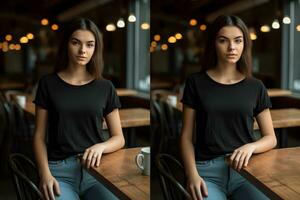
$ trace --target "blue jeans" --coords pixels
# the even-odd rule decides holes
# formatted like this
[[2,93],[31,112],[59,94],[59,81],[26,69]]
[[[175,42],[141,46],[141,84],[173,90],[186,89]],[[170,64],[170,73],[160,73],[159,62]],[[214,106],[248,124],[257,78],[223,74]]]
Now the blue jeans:
[[77,157],[73,156],[66,159],[57,161],[48,161],[49,167],[52,174],[56,179],[59,183],[60,188],[61,192],[60,191],[60,196],[56,196],[56,200],[77,200],[81,199],[86,200],[98,199],[105,200],[112,200],[119,199],[104,186],[87,172],[81,165]]
[[269,200],[269,198],[267,197],[237,172],[230,167],[228,165],[225,161],[225,156],[221,156],[211,160],[205,161],[196,161],[196,165],[198,173],[204,180],[208,189],[208,196],[205,200],[226,200],[227,198],[231,200]]

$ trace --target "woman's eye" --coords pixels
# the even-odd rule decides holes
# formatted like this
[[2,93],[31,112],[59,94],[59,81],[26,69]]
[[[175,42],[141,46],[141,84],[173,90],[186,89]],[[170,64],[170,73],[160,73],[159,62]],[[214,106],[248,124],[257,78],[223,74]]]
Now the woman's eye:
[[72,46],[73,45],[77,45],[79,43],[76,41],[71,41]]
[[239,44],[243,41],[240,39],[238,39],[234,41],[238,44]]
[[223,43],[227,41],[224,39],[220,39],[219,40],[218,39],[219,43]]
[[87,46],[90,48],[94,47],[94,44],[88,44]]

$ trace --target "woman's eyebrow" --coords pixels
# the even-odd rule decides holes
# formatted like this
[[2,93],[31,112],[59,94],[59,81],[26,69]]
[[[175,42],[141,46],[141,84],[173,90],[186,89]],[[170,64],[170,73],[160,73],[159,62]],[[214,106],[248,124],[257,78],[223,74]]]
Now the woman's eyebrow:
[[[71,40],[75,40],[82,43],[82,41],[74,37],[72,37]],[[93,40],[89,40],[91,41],[86,41],[86,43],[91,43],[96,41]]]
[[[222,36],[218,36],[217,38],[221,38],[230,39],[228,37],[224,36],[220,35]],[[233,39],[236,39],[243,38],[243,36],[238,36]]]

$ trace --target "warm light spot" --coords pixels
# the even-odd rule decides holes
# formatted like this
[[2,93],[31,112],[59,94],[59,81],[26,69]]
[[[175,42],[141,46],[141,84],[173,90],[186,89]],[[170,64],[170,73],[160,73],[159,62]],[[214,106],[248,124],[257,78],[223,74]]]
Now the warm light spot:
[[178,40],[182,39],[182,34],[180,33],[176,33],[175,36],[176,39]]
[[9,47],[10,50],[14,50],[15,49],[15,45],[14,44],[10,44]]
[[155,34],[157,35],[154,35],[154,40],[156,41],[160,41],[161,37],[159,34]]
[[300,32],[300,24],[296,26],[296,30],[299,32]]
[[201,31],[205,31],[207,28],[208,27],[204,24],[201,24],[199,28]]
[[5,37],[6,41],[11,41],[12,39],[12,35],[11,34],[7,34]]
[[45,26],[49,24],[49,23],[48,19],[44,18],[41,20],[41,24]]
[[107,25],[106,28],[107,31],[111,32],[116,30],[116,26],[112,23],[111,23]]
[[176,38],[174,36],[170,36],[168,39],[168,42],[171,43],[176,43]]
[[257,39],[257,35],[254,33],[250,33],[250,39],[252,40],[256,40]]
[[152,41],[151,44],[152,47],[156,47],[157,46],[157,42],[156,41]]
[[162,44],[161,49],[165,51],[166,50],[168,49],[168,45],[166,44]]
[[260,32],[270,32],[270,27],[268,25],[265,25],[261,26],[260,30],[262,31]]
[[196,26],[197,24],[197,20],[195,19],[191,19],[189,22],[190,25],[192,26]]
[[26,36],[27,38],[31,40],[32,39],[34,39],[34,35],[32,33],[28,33]]
[[15,50],[21,50],[21,45],[20,44],[16,44],[15,46]]
[[141,28],[144,30],[148,30],[150,27],[149,23],[144,22],[144,23],[141,24]]
[[51,29],[54,31],[58,30],[59,26],[56,24],[52,24]]
[[24,36],[20,38],[20,42],[23,43],[28,43],[28,38]]

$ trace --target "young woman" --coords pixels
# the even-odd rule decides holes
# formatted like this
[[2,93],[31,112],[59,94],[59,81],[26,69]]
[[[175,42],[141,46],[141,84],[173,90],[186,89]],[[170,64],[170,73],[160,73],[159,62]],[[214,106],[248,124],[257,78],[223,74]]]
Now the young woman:
[[[187,188],[193,199],[224,200],[228,198],[235,200],[262,200],[269,199],[235,171],[247,165],[252,154],[261,153],[276,147],[276,140],[269,109],[271,105],[266,89],[261,81],[251,77],[250,46],[249,34],[246,26],[241,19],[235,16],[220,16],[213,22],[206,47],[203,67],[201,72],[193,74],[187,79],[182,100],[184,105],[183,112],[183,127],[181,137],[181,149],[187,180]],[[257,121],[262,135],[261,139],[256,141],[253,132],[254,117]],[[196,142],[193,142],[194,123],[196,123]],[[225,162],[228,155],[229,165]]]
[[[92,21],[85,19],[79,19],[69,24],[64,33],[58,53],[58,57],[55,73],[44,76],[39,82],[37,93],[34,102],[36,105],[36,127],[34,139],[34,150],[40,177],[40,187],[46,200],[62,199],[66,200],[75,199],[116,199],[116,197],[111,193],[100,183],[91,176],[84,168],[88,168],[100,165],[102,154],[116,151],[124,146],[124,140],[119,117],[118,109],[120,105],[119,99],[111,82],[102,78],[101,74],[103,66],[102,51],[103,47],[102,36],[96,25]],[[103,118],[105,118],[111,137],[105,142],[103,138],[102,127]],[[78,154],[83,154],[80,164]]]

